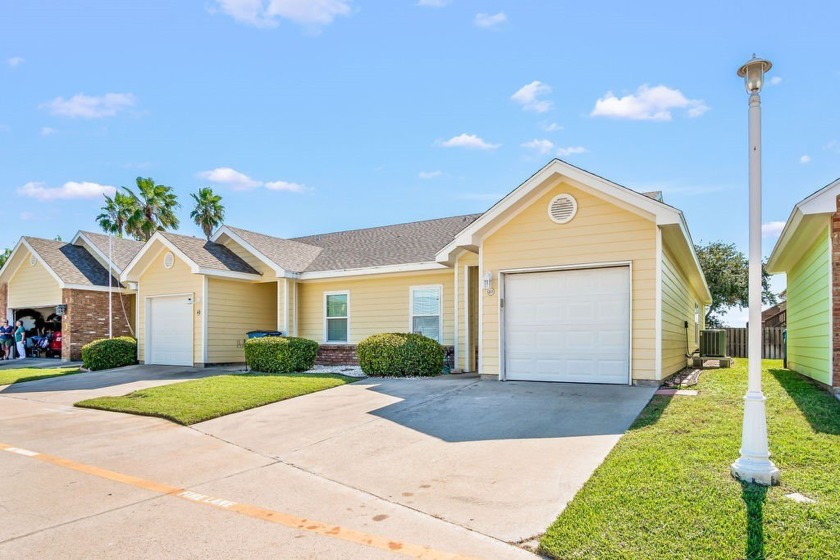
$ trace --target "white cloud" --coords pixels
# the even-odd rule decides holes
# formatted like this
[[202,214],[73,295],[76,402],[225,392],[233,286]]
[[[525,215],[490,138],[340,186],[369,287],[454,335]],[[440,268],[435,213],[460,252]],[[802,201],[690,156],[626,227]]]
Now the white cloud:
[[780,221],[772,221],[761,225],[762,237],[776,237],[781,233],[784,228],[786,222]]
[[299,193],[304,191],[305,187],[301,184],[289,182],[278,180],[279,181],[268,182],[264,183],[265,188],[271,190],[293,192]]
[[7,65],[12,68],[15,68],[19,66],[24,62],[24,58],[23,58],[19,56],[13,56],[15,57],[11,57],[6,60]]
[[477,13],[474,19],[474,25],[481,28],[491,28],[507,22],[507,17],[504,12],[500,12],[492,15],[485,13]]
[[812,158],[809,155],[805,154],[799,158],[799,162],[802,164],[806,164],[810,162],[811,162]]
[[80,182],[70,181],[59,187],[48,187],[45,183],[39,182],[29,182],[16,190],[19,195],[37,199],[43,201],[99,198],[103,195],[112,196],[116,190],[114,186],[102,185],[91,182]]
[[544,155],[550,153],[554,147],[554,143],[547,139],[534,139],[530,141],[521,144],[521,148],[522,147],[536,151],[537,154]]
[[307,189],[301,184],[283,181],[282,180],[265,182],[253,179],[247,175],[229,167],[224,167],[198,173],[199,177],[207,180],[213,183],[225,185],[235,190],[251,190],[259,187],[263,187],[269,190],[293,192],[303,192]]
[[443,176],[443,172],[439,170],[433,171],[422,171],[418,173],[418,178],[424,180],[428,180],[438,178]]
[[348,0],[217,0],[218,8],[224,13],[232,17],[239,22],[263,28],[274,27],[278,24],[277,18],[285,19],[295,23],[315,28],[331,24],[337,16],[349,16],[352,10]]
[[840,141],[839,143],[836,139],[827,143],[823,148],[825,150],[836,152],[840,153]]
[[539,81],[534,81],[522,87],[511,96],[511,99],[522,106],[524,110],[528,110],[540,113],[544,113],[551,109],[552,103],[547,100],[539,99],[540,97],[551,93],[552,89],[550,86]]
[[82,94],[78,94],[68,99],[57,97],[51,101],[41,104],[39,108],[47,108],[52,115],[74,118],[99,118],[115,116],[119,112],[135,105],[135,99],[132,94],[114,93],[107,93],[102,96],[89,96]]
[[769,83],[771,85],[778,85],[782,83],[783,79],[782,77],[778,76],[772,76],[774,77],[770,78]]
[[557,153],[557,157],[565,157],[571,155],[582,154],[587,152],[588,150],[581,146],[570,146],[568,147],[564,147],[558,148]]
[[57,130],[53,128],[49,127],[42,127],[40,130],[40,134],[43,136],[50,136],[58,132],[57,131]]
[[224,167],[198,173],[198,176],[214,183],[227,185],[236,190],[246,190],[262,186],[262,182],[257,181],[242,173],[228,167]]
[[444,7],[448,5],[452,0],[418,0],[417,3],[418,6],[431,7]]
[[563,126],[562,126],[557,123],[551,122],[553,123],[542,123],[541,126],[544,131],[549,132],[555,132],[563,129]]
[[639,120],[668,121],[672,120],[672,111],[676,109],[686,109],[689,117],[698,117],[709,109],[702,100],[694,100],[686,98],[679,90],[660,85],[651,88],[646,85],[640,85],[635,94],[629,94],[620,98],[609,92],[602,98],[597,100],[590,116],[601,116],[624,119]]
[[485,141],[476,135],[463,133],[445,141],[438,141],[437,144],[443,147],[449,148],[456,147],[470,149],[490,150],[495,149],[501,146],[500,144],[493,144]]

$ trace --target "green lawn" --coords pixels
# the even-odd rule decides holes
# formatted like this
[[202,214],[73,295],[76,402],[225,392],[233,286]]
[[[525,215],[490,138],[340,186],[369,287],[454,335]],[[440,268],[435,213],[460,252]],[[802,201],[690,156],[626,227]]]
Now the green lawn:
[[0,370],[0,386],[66,375],[79,373],[79,367],[65,367],[45,368],[24,367],[18,368]]
[[[840,401],[799,375],[781,368],[780,361],[765,361],[763,384],[767,400],[768,426],[772,458],[781,471],[782,485],[768,489],[739,483],[730,477],[729,466],[739,455],[743,395],[746,389],[746,360],[737,360],[734,369],[703,372],[696,397],[655,396],[628,432],[542,538],[541,545],[544,553],[562,559],[803,559],[840,559]],[[796,491],[816,500],[815,504],[799,504],[783,496]]]
[[222,375],[135,391],[125,396],[96,398],[77,402],[74,406],[166,418],[179,424],[188,425],[345,384],[356,379],[330,374],[272,374],[251,373],[247,374]]

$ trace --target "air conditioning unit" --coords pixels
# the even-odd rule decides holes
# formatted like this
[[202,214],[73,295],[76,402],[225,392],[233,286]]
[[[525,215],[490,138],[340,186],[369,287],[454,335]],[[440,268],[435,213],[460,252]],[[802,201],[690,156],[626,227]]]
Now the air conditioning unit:
[[727,347],[727,334],[725,329],[706,329],[700,331],[700,340],[699,351],[701,357],[726,357]]

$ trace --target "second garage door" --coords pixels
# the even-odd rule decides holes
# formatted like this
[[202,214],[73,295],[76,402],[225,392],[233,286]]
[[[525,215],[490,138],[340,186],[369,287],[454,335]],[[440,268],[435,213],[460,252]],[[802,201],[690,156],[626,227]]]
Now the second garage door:
[[147,363],[153,364],[193,366],[193,345],[192,298],[186,295],[153,297],[149,299],[148,343],[149,343]]
[[630,352],[630,271],[628,266],[617,267],[507,274],[504,281],[505,379],[512,380],[552,381],[571,382],[629,384]]

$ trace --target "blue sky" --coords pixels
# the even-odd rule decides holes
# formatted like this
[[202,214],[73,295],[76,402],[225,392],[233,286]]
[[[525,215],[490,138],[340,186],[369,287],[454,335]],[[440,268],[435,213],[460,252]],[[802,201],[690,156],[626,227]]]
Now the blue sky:
[[840,176],[840,115],[833,103],[840,88],[840,39],[836,31],[840,8],[825,2],[726,3],[413,0],[212,0],[171,2],[39,1],[3,3],[0,21],[0,171],[0,247],[12,247],[20,235],[70,238],[77,229],[96,229],[94,218],[102,204],[101,194],[144,175],[174,187],[182,203],[180,233],[202,235],[189,220],[189,193],[210,185],[223,196],[230,224],[284,237],[483,211],[555,156],[632,188],[664,191],[666,201],[684,210],[696,241],[725,240],[747,249],[747,96],[734,71],[754,53],[775,63],[763,93],[765,255],[795,202]]

